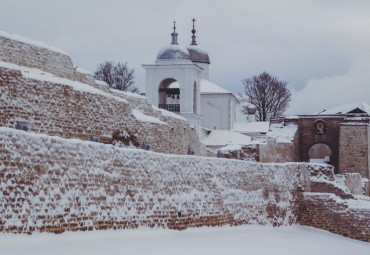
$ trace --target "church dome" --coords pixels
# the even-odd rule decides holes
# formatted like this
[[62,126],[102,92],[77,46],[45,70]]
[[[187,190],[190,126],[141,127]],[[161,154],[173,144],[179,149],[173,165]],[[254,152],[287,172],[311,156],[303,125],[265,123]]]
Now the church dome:
[[156,60],[191,60],[191,56],[188,50],[184,47],[180,45],[174,44],[172,44],[164,47],[158,52]]
[[196,45],[191,45],[187,47],[187,51],[188,50],[190,54],[190,58],[192,62],[197,62],[206,63],[210,64],[209,56],[207,52],[200,47]]

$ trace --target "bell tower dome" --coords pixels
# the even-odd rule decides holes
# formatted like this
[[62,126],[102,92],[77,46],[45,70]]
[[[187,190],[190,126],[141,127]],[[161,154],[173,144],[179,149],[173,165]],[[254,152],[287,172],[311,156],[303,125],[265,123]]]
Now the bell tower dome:
[[190,58],[193,63],[195,63],[200,66],[205,70],[203,74],[204,76],[201,78],[209,79],[209,67],[210,61],[208,53],[197,44],[196,39],[195,21],[194,17],[192,21],[193,23],[193,29],[191,30],[192,34],[191,38],[192,38],[190,45],[187,48],[190,54]]

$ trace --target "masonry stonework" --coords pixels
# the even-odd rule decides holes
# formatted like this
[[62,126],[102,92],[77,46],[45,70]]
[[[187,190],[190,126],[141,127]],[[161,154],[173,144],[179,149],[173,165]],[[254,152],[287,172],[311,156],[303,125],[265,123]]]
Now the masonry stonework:
[[[28,75],[34,73],[33,69],[17,70],[7,66],[0,67],[0,126],[10,127],[14,128],[18,122],[27,122],[31,132],[58,136],[66,138],[76,138],[89,141],[91,135],[97,135],[100,142],[111,143],[112,135],[116,130],[124,131],[137,136],[138,143],[147,142],[153,151],[180,154],[187,154],[188,149],[192,148],[197,155],[206,155],[206,150],[204,145],[200,143],[197,133],[187,122],[178,118],[168,116],[155,108],[143,97],[112,90],[98,83],[89,74],[82,74],[74,70],[72,63],[69,57],[60,53],[0,37],[0,52],[1,60],[14,62],[25,66],[37,68],[52,73],[68,80],[52,77],[51,81],[42,79],[43,75],[41,70],[40,78]],[[140,120],[134,114],[133,110],[138,110],[143,113],[148,120]],[[90,84],[94,84],[93,88],[89,88]],[[154,123],[149,120],[155,119]],[[84,88],[81,92],[80,86]]]
[[345,200],[338,200],[334,194],[326,193],[313,193],[305,192],[303,195],[303,199],[300,199],[298,220],[299,224],[306,225],[325,230],[347,237],[363,241],[370,242],[370,210],[367,208],[361,208],[361,206],[355,207],[349,207]]
[[267,140],[269,141],[265,144],[261,144],[260,147],[260,162],[269,163],[274,163],[295,162],[299,162],[299,158],[298,153],[299,150],[297,144],[297,139],[293,139],[295,140],[292,142],[287,143],[277,142],[273,140]]
[[340,125],[339,144],[339,173],[360,173],[362,177],[370,179],[369,163],[370,151],[370,136],[369,138],[370,129],[369,124],[365,123],[344,123]]
[[11,63],[21,66],[42,70],[53,74],[59,77],[67,78],[68,79],[85,83],[103,90],[108,90],[107,88],[96,83],[94,78],[90,74],[82,72],[78,72],[76,67],[74,67],[71,58],[67,55],[57,50],[51,50],[47,48],[32,44],[30,44],[15,40],[6,37],[0,36],[0,61]]
[[288,225],[296,222],[299,191],[308,184],[308,165],[290,164],[283,165],[261,164],[236,160],[162,154],[134,149],[118,148],[111,145],[39,135],[6,128],[0,128],[0,184],[2,196],[0,202],[0,232],[29,233],[35,231],[60,233],[66,230],[80,230],[130,228],[142,226],[182,229],[189,227],[249,224]]

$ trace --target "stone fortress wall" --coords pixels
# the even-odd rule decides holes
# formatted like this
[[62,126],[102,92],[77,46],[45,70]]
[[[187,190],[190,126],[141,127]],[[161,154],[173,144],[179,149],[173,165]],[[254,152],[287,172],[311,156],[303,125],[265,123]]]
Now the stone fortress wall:
[[339,173],[351,173],[356,172],[360,173],[362,177],[370,179],[370,125],[366,123],[344,123],[340,125],[339,148]]
[[[297,223],[326,229],[335,233],[370,242],[369,223],[369,210],[361,208],[356,204],[357,199],[344,188],[337,185],[330,179],[318,180],[312,173],[333,172],[331,168],[303,163],[265,164],[225,159],[186,156],[189,146],[199,155],[205,155],[205,149],[194,130],[182,119],[151,106],[145,98],[127,93],[110,90],[107,86],[95,81],[89,74],[83,73],[74,68],[70,58],[63,53],[0,36],[0,232],[30,233],[34,231],[59,233],[68,230],[80,230],[130,228],[142,226],[182,229],[189,227],[248,224],[286,225]],[[149,142],[153,152],[135,149],[120,148],[107,144],[112,142],[112,133],[117,130],[135,134],[139,143]],[[18,122],[27,122],[30,130],[26,132],[13,129]],[[287,158],[294,157],[294,143],[288,148]],[[89,142],[91,134],[98,136],[100,143]],[[287,151],[284,147],[268,150],[274,154],[280,151]],[[324,217],[344,220],[319,222]],[[327,203],[340,210],[327,208]],[[353,222],[359,223],[353,228]]]
[[55,75],[59,77],[63,77],[75,81],[79,81],[97,87],[104,90],[109,91],[107,88],[96,83],[94,78],[86,72],[79,72],[77,67],[74,67],[71,58],[60,50],[48,47],[39,42],[34,42],[28,43],[28,40],[23,40],[23,38],[12,38],[15,36],[7,36],[0,34],[0,61],[11,63],[22,66],[38,69]]
[[299,188],[309,184],[307,165],[301,166],[299,172],[296,163],[284,165],[265,165],[244,161],[180,155],[161,154],[143,150],[120,148],[99,143],[34,134],[2,127],[0,131],[1,158],[0,165],[0,186],[2,190],[0,213],[0,232],[22,232],[45,231],[57,233],[67,230],[84,230],[114,228],[134,228],[142,226],[182,229],[189,227],[249,224],[288,225],[297,222]]
[[60,233],[66,231],[137,228],[138,227],[161,227],[181,230],[189,227],[255,224],[278,226],[296,223],[320,228],[349,237],[370,242],[370,200],[365,208],[345,187],[338,186],[332,179],[333,167],[303,163],[267,164],[237,160],[181,155],[164,154],[135,149],[119,148],[112,145],[31,133],[8,128],[0,127],[0,185],[1,189],[0,212],[0,232],[22,233],[45,232]]
[[182,118],[169,112],[164,112],[155,108],[143,97],[137,95],[111,90],[105,85],[95,81],[91,75],[76,71],[69,56],[34,45],[28,44],[0,36],[0,62],[0,85],[0,126],[15,128],[18,122],[27,122],[31,132],[85,140],[89,140],[91,135],[96,135],[101,142],[110,143],[115,130],[124,131],[137,136],[138,143],[148,142],[153,151],[186,155],[190,146],[197,155],[206,155],[205,146],[200,143],[196,131]]

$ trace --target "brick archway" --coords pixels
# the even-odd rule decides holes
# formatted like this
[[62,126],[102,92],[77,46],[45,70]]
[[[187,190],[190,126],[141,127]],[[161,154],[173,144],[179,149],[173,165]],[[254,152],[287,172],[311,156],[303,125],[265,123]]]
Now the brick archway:
[[329,145],[328,145],[324,143],[316,143],[311,146],[308,151],[309,162],[316,163],[323,163],[332,164],[331,159],[332,161],[332,150]]
[[[332,154],[330,158],[330,164],[334,166],[334,172],[338,174],[339,160],[339,143],[340,125],[344,120],[344,116],[330,116],[312,115],[310,116],[300,116],[298,121],[299,143],[299,147],[300,161],[306,162],[310,162],[309,152],[310,148],[316,144],[326,144],[331,150]],[[324,127],[317,124],[324,121]]]

